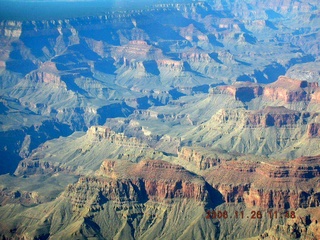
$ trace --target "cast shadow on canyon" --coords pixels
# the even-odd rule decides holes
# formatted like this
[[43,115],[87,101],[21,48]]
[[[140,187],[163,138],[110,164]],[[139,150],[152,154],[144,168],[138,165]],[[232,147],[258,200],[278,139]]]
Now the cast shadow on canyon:
[[225,202],[223,198],[223,196],[218,190],[214,188],[209,184],[206,181],[205,186],[207,190],[209,195],[209,199],[205,206],[205,209],[214,209]]

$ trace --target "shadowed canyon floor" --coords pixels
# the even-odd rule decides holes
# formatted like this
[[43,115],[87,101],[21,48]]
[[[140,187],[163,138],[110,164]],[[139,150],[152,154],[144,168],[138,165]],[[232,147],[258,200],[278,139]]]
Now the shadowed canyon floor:
[[10,16],[10,11],[1,17],[0,28],[0,239],[7,239],[253,239],[320,239],[320,74],[319,70],[320,6],[317,0],[259,1],[164,1],[141,3],[137,5],[101,5],[97,2],[82,4],[91,7],[85,10],[80,3],[71,16],[55,10],[50,14]]

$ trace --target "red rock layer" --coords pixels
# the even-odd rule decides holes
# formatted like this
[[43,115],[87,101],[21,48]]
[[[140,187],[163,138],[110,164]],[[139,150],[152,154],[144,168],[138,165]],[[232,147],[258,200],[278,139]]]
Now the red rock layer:
[[269,127],[273,126],[277,127],[290,126],[296,125],[301,118],[305,118],[309,116],[311,114],[307,113],[301,113],[296,111],[290,110],[284,107],[271,107],[269,106],[262,110],[251,112],[248,115],[247,122],[246,120],[246,125],[252,126]]
[[302,157],[293,161],[285,162],[277,162],[269,164],[269,163],[262,162],[261,166],[257,169],[257,173],[270,178],[277,179],[281,179],[285,180],[289,178],[297,178],[302,180],[306,180],[312,178],[320,178],[320,164],[319,157]]
[[144,202],[150,200],[160,202],[169,202],[174,199],[184,198],[193,199],[199,202],[205,202],[210,199],[208,186],[203,179],[192,174],[180,166],[163,161],[151,160],[143,161],[137,164],[126,161],[119,161],[105,160],[100,169],[95,177],[81,177],[77,183],[69,186],[66,192],[66,196],[70,198],[75,208],[80,208],[89,203],[96,208],[100,206],[101,201],[114,201],[119,203],[128,201],[139,202]]
[[282,106],[269,106],[259,111],[249,110],[227,109],[223,109],[214,115],[214,121],[215,121],[221,124],[224,124],[230,121],[232,123],[237,122],[243,124],[243,127],[248,128],[265,128],[269,127],[286,128],[299,128],[307,123],[312,119],[316,119],[319,113],[302,112],[291,110],[286,108]]
[[265,209],[270,208],[288,209],[291,208],[320,207],[320,156],[315,157],[304,157],[288,162],[271,162],[267,163],[263,162],[259,163],[255,162],[230,161],[222,163],[219,168],[209,170],[205,175],[205,179],[215,187],[223,195],[226,202],[243,202],[248,206],[257,206]]
[[276,82],[267,85],[263,85],[254,83],[246,82],[240,82],[230,86],[223,86],[217,88],[218,93],[228,94],[233,96],[236,99],[242,101],[249,101],[257,97],[262,96],[267,98],[273,101],[281,100],[287,103],[293,102],[306,101],[310,101],[319,102],[320,98],[319,89],[318,83],[314,82],[310,83],[306,81],[302,81],[289,78],[284,76],[280,76]]
[[263,87],[257,84],[249,82],[238,82],[233,85],[225,86],[218,87],[217,89],[219,93],[231,95],[237,100],[244,101],[249,101],[253,99],[254,98],[261,96],[263,93]]

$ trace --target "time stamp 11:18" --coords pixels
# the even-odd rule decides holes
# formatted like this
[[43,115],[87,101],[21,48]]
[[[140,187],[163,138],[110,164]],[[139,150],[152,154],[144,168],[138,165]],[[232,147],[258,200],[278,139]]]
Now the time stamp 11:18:
[[293,218],[297,217],[295,211],[287,211],[283,212],[273,211],[252,211],[248,214],[247,214],[243,211],[235,211],[231,213],[225,210],[223,211],[217,210],[207,210],[206,213],[206,219],[228,219],[232,218],[239,219],[262,219],[263,217],[267,217],[271,219],[284,218]]

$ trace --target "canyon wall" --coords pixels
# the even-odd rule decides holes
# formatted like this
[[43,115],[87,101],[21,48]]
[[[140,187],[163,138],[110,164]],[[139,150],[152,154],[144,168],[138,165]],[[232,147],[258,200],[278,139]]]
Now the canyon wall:
[[280,100],[285,103],[302,102],[317,102],[319,87],[317,82],[310,82],[293,79],[284,76],[280,76],[277,81],[273,83],[264,85],[248,82],[238,82],[232,85],[218,87],[217,90],[213,90],[213,92],[232,95],[236,99],[242,101],[249,101],[255,98],[260,97],[264,97],[268,100],[272,101],[276,101]]
[[232,202],[237,203],[242,202],[248,207],[258,207],[262,209],[272,208],[281,210],[286,209],[292,209],[314,207],[320,207],[320,186],[318,182],[320,174],[320,156],[314,157],[303,157],[287,162],[275,161],[277,162],[247,162],[231,161],[223,162],[217,169],[212,169],[206,173],[205,179],[215,187],[223,195],[226,202]]
[[181,166],[158,160],[144,160],[137,164],[126,161],[112,160],[105,160],[102,164],[100,169],[94,177],[81,177],[77,183],[68,186],[64,195],[68,197],[75,208],[81,208],[87,204],[91,204],[94,209],[99,208],[103,202],[111,201],[122,204],[127,202],[142,203],[148,201],[170,203],[176,199],[191,199],[197,202],[210,203],[215,201],[208,185],[202,178],[194,175],[186,170]]

